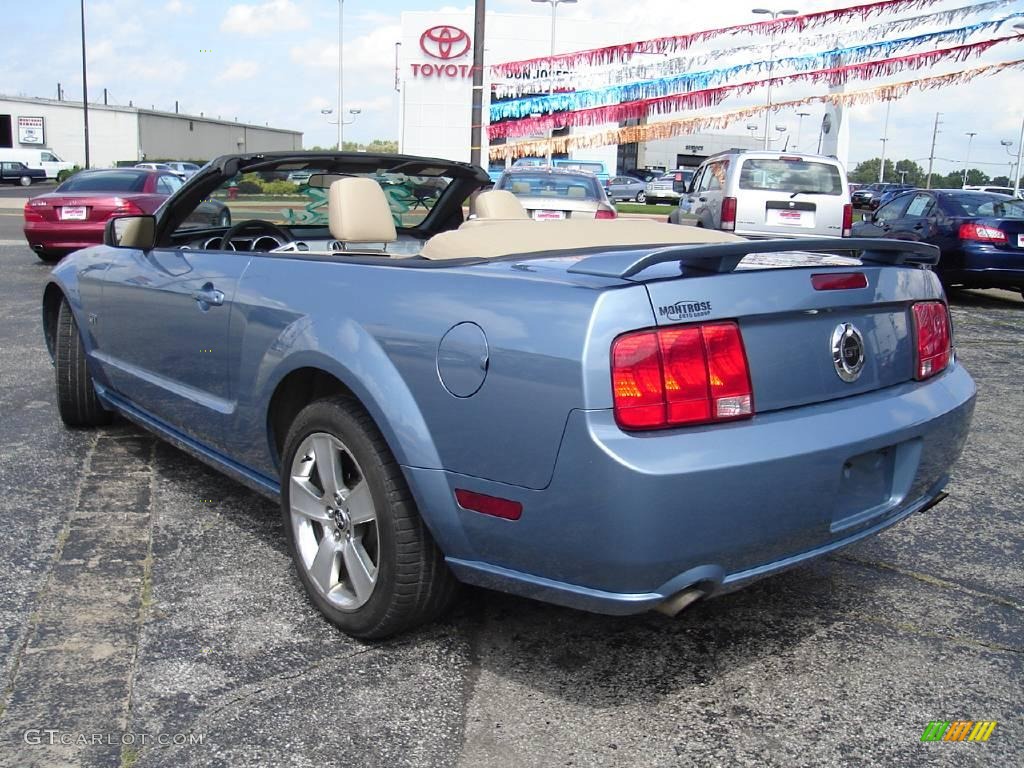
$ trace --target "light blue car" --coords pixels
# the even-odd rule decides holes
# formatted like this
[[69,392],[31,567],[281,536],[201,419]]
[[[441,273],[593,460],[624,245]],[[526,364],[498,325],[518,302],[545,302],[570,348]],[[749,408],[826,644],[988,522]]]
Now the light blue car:
[[[42,296],[46,342],[55,363],[58,412],[69,427],[99,426],[118,413],[279,503],[299,578],[314,605],[346,632],[365,639],[392,635],[438,616],[463,582],[602,613],[677,612],[696,599],[720,594],[863,539],[939,502],[969,432],[975,383],[956,359],[933,246],[889,240],[746,241],[729,234],[645,220],[531,221],[504,190],[480,193],[466,222],[463,205],[489,180],[476,166],[430,158],[360,153],[269,153],[218,158],[195,175],[152,216],[120,217],[109,222],[103,245],[76,252],[56,266]],[[194,228],[188,213],[243,174],[315,168],[304,188],[307,201],[250,207],[238,200],[230,228]]]

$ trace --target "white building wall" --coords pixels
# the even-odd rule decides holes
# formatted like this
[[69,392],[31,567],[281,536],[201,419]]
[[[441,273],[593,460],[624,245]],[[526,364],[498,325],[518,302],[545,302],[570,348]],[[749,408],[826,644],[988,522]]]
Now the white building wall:
[[[83,165],[85,160],[83,122],[83,115],[80,102],[0,97],[0,115],[11,115],[13,134],[13,147],[22,149],[39,147],[17,143],[17,116],[40,116],[44,118],[45,146],[67,161]],[[93,167],[111,167],[119,160],[130,160],[138,158],[138,119],[136,110],[116,107],[96,108],[90,105],[89,115],[90,127],[90,162]]]
[[[694,133],[667,139],[655,140],[640,144],[638,154],[638,168],[659,167],[669,170],[676,168],[678,155],[692,155],[705,157],[734,148],[747,149],[761,149],[764,141],[747,135],[714,134],[706,133]],[[785,143],[785,137],[780,141],[772,141],[772,149],[781,148]],[[685,162],[683,167],[696,167],[700,162]]]

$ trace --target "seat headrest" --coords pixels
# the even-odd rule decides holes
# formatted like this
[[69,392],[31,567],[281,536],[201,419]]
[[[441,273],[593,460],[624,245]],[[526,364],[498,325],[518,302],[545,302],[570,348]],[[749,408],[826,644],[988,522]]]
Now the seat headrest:
[[478,219],[499,219],[503,220],[528,219],[528,214],[516,196],[507,190],[491,190],[480,193],[475,199],[475,211]]
[[567,197],[577,199],[582,199],[587,197],[587,191],[582,187],[576,186],[572,186],[567,189]]
[[329,225],[331,236],[338,241],[360,243],[385,243],[397,241],[397,234],[390,206],[381,186],[374,180],[366,177],[346,177],[332,183],[329,189],[328,203]]
[[529,182],[514,181],[509,185],[513,194],[531,194],[531,186]]

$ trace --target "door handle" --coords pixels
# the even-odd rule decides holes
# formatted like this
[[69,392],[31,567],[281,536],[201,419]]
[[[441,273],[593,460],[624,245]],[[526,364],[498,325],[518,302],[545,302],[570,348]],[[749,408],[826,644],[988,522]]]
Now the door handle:
[[192,298],[198,302],[201,308],[205,309],[209,306],[221,306],[224,302],[225,295],[222,291],[215,289],[212,284],[208,283],[198,290],[192,292]]

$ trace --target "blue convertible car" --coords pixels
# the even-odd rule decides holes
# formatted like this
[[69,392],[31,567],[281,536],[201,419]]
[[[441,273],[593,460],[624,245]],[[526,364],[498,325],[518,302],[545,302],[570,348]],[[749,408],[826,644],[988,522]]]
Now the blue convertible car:
[[[480,192],[489,176],[476,166],[428,158],[370,154],[272,153],[221,157],[194,176],[153,215],[113,219],[103,245],[76,252],[54,270],[42,297],[46,339],[55,363],[59,412],[70,427],[101,425],[117,412],[280,503],[297,573],[315,606],[347,633],[381,638],[430,619],[446,608],[459,580],[592,611],[626,615],[655,608],[673,615],[695,599],[721,593],[862,539],[938,502],[968,433],[976,387],[955,358],[948,312],[929,245],[888,240],[745,241],[730,234],[643,220],[532,221],[506,191]],[[188,214],[205,199],[218,198],[245,173],[274,177],[308,171],[301,202],[233,202],[234,226],[198,229]]]

